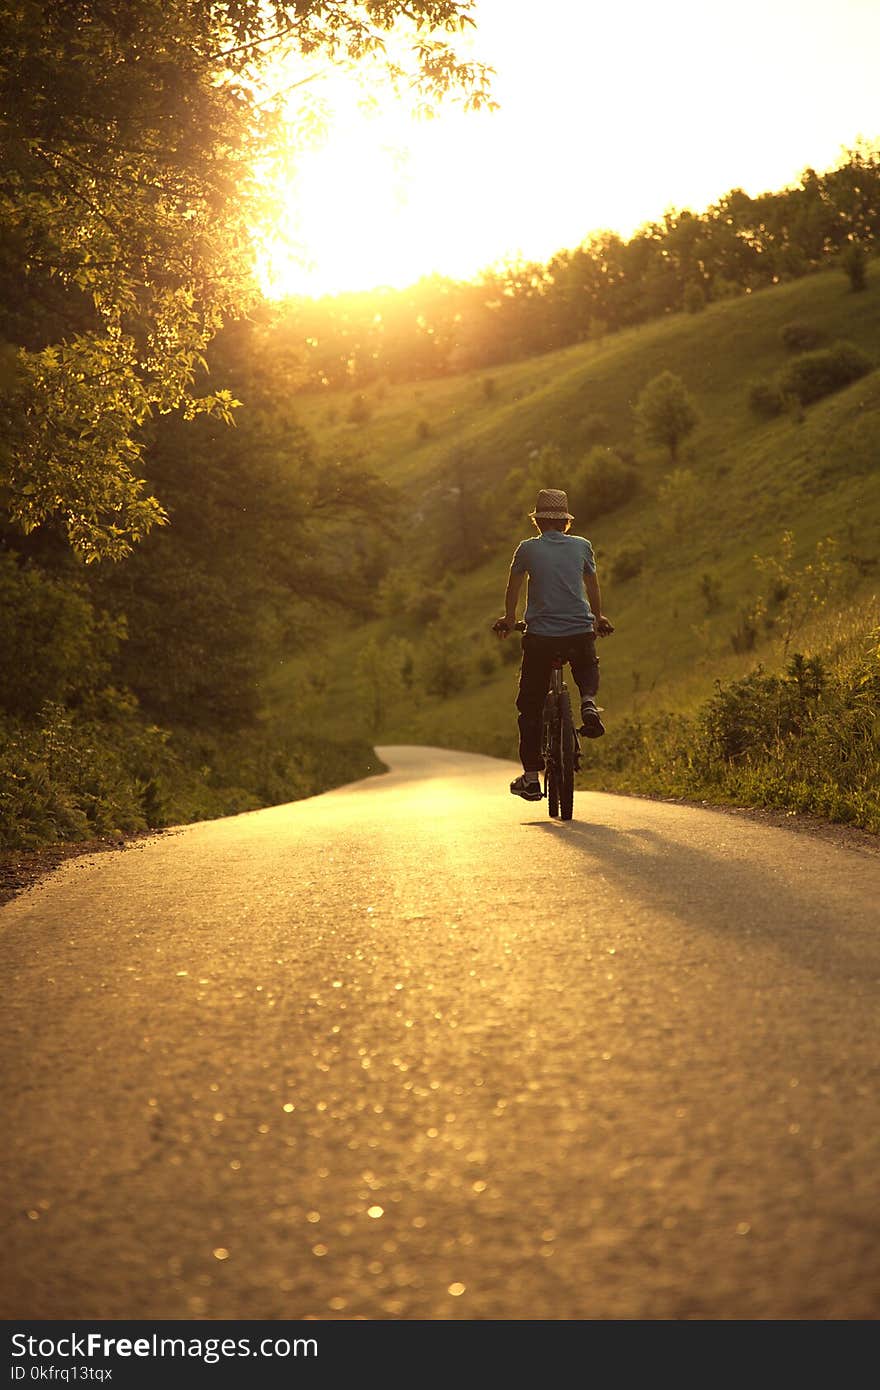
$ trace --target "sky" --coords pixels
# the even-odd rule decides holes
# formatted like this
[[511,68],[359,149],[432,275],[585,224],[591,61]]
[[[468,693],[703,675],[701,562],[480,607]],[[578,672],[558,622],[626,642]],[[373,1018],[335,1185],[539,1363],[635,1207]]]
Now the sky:
[[734,186],[753,194],[792,185],[807,166],[821,171],[836,166],[858,137],[880,138],[880,0],[739,0],[736,5],[690,0],[475,0],[476,30],[467,37],[463,50],[494,67],[495,112],[466,113],[446,101],[432,121],[415,120],[382,79],[366,73],[371,108],[364,110],[364,88],[337,73],[327,73],[309,87],[326,107],[327,137],[313,150],[297,147],[275,193],[282,211],[278,241],[262,267],[266,292],[314,294],[408,284],[433,271],[466,280],[500,260],[545,260],[603,228],[627,236],[671,207],[703,210]]

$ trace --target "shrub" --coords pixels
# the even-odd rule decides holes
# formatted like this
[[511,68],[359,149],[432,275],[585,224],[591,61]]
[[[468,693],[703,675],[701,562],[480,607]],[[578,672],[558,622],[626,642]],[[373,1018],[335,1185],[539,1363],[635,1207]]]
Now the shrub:
[[851,289],[856,293],[865,290],[867,282],[867,265],[868,259],[865,247],[860,242],[851,242],[841,254],[841,265],[850,282]]
[[784,394],[777,384],[763,381],[757,381],[750,386],[748,399],[751,410],[761,418],[769,419],[778,416],[784,410],[786,403]]
[[36,567],[19,563],[12,554],[0,555],[0,709],[22,716],[33,716],[46,701],[57,702],[80,698],[109,678],[111,660],[124,633],[124,624],[96,613],[87,597],[71,584],[50,577]]
[[870,358],[852,343],[841,340],[830,347],[806,353],[794,360],[779,379],[779,386],[783,393],[794,396],[804,405],[811,403],[857,380],[872,370],[873,365]]
[[421,626],[426,626],[432,623],[442,614],[445,602],[445,596],[443,590],[418,586],[406,599],[404,605],[404,612],[407,618],[413,619]]
[[429,422],[424,418],[417,421],[416,431],[416,435],[419,442],[424,442],[431,436],[431,430]]
[[705,308],[706,299],[703,287],[696,281],[689,281],[685,288],[683,298],[683,306],[686,312],[693,314],[697,313]]
[[663,529],[677,536],[693,522],[700,504],[701,492],[698,480],[692,470],[677,468],[663,478],[659,485],[657,494],[659,511]]
[[880,629],[868,634],[863,654],[830,669],[817,656],[794,655],[780,675],[769,674],[760,668],[718,690],[692,720],[672,719],[664,714],[636,722],[623,720],[591,755],[591,764],[599,764],[603,788],[715,799],[747,806],[781,806],[880,831],[880,751],[876,713],[880,692]]
[[607,418],[600,413],[592,413],[585,418],[581,430],[582,438],[591,443],[599,443],[606,439],[611,431]]
[[569,486],[571,509],[576,516],[583,515],[593,520],[618,508],[635,496],[639,489],[639,476],[635,469],[626,463],[612,450],[603,446],[594,446],[581,464],[575,471]]
[[615,583],[623,583],[638,576],[642,571],[646,556],[644,547],[636,545],[623,547],[617,551],[610,563],[609,571],[611,580]]
[[498,671],[499,662],[497,653],[490,648],[486,648],[480,654],[477,661],[477,668],[480,676],[487,680],[491,679]]
[[667,370],[651,380],[642,391],[633,410],[637,426],[651,443],[668,446],[672,460],[676,461],[679,443],[690,434],[698,422],[699,416],[694,402],[681,379]]
[[371,407],[366,397],[361,393],[357,393],[352,400],[348,411],[347,418],[349,423],[358,424],[363,424],[370,420],[372,413]]
[[794,321],[784,325],[780,334],[783,345],[790,352],[801,352],[808,351],[816,347],[821,343],[823,336],[821,330],[811,324],[801,321]]
[[730,638],[732,649],[739,654],[746,653],[754,649],[758,635],[758,625],[763,613],[762,607],[758,603],[740,612],[737,628],[731,633]]
[[468,682],[467,664],[461,650],[460,640],[454,632],[435,627],[425,638],[420,653],[419,674],[427,692],[445,699],[465,688]]
[[721,604],[721,585],[717,576],[711,573],[704,573],[701,578],[699,588],[704,605],[705,613],[711,614],[717,611]]

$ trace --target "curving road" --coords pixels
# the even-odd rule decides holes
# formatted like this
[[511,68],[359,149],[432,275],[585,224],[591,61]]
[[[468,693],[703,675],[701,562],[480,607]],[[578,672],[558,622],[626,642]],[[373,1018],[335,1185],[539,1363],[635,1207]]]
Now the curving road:
[[717,812],[579,792],[570,826],[507,794],[511,764],[437,749],[384,748],[390,772],[315,799],[168,833],[121,852],[70,863],[0,912],[5,986],[2,1040],[4,1318],[483,1319],[875,1319],[880,1313],[878,1013],[880,862],[876,854]]

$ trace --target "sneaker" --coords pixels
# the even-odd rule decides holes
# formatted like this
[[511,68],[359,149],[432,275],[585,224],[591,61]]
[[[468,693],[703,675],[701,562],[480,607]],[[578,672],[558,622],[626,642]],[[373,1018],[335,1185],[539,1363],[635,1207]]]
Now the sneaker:
[[605,728],[601,720],[599,710],[592,699],[583,699],[581,706],[582,726],[578,732],[589,738],[596,738],[605,734]]
[[518,795],[527,800],[534,801],[542,799],[542,792],[539,780],[528,780],[522,775],[510,783],[510,794]]

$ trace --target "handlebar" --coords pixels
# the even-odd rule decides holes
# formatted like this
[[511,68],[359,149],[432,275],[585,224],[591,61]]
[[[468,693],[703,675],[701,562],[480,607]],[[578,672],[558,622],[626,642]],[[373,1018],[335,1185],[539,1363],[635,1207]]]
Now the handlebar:
[[[499,619],[493,624],[492,631],[500,636],[513,631],[526,632],[526,623],[518,620],[511,628],[503,619]],[[601,636],[611,635],[615,629],[608,619],[602,618],[597,625],[596,635]]]

